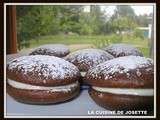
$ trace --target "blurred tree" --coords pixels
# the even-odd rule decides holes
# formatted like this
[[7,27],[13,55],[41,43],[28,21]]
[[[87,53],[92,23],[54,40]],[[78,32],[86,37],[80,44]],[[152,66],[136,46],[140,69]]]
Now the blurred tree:
[[112,31],[121,33],[123,31],[129,31],[134,29],[137,25],[136,20],[136,16],[133,9],[132,10],[131,6],[125,5],[118,5],[118,7],[117,5],[114,13],[110,19],[110,22],[109,22],[111,26],[112,30],[111,28]]
[[29,45],[29,40],[36,37],[44,35],[55,34],[59,33],[59,31],[63,32],[70,31],[77,32],[79,26],[80,26],[78,22],[79,18],[80,11],[82,10],[82,6],[17,6],[17,32],[18,48],[19,50],[23,48],[24,47],[28,47]]
[[101,34],[105,32],[104,28],[106,19],[104,13],[104,11],[101,11],[101,10],[100,6],[96,5],[91,5],[90,8],[90,12],[82,12],[79,20],[80,26],[80,32],[78,33],[83,34],[87,34],[85,35],[90,34],[90,35],[93,34]]
[[95,27],[97,27],[95,23],[94,24],[95,20],[95,17],[90,15],[90,13],[84,13],[80,16],[82,17],[80,18],[79,22],[81,26],[80,25],[80,29],[79,33],[85,35],[90,35],[94,33],[94,32],[97,28]]
[[75,5],[77,6],[70,5],[68,6],[58,6],[59,10],[59,13],[58,13],[60,17],[60,20],[61,32],[66,32],[64,33],[71,32],[77,32],[75,33],[79,32],[78,30],[80,27],[79,23],[80,15],[83,9],[83,6]]
[[23,5],[25,6],[17,6],[17,34],[18,48],[19,50],[23,48],[24,47],[28,47],[30,42],[28,41],[35,38],[38,41],[37,37],[47,35],[53,35],[61,33],[63,33],[67,34],[71,32],[74,33],[84,35],[106,34],[119,31],[120,32],[126,30],[134,29],[137,24],[136,23],[135,18],[135,14],[133,10],[130,6],[126,6],[121,5],[117,6],[115,12],[111,18],[107,20],[107,15],[105,15],[105,11],[102,11],[100,6],[96,5],[91,5],[90,8],[90,12],[83,12],[84,6],[80,5],[66,5],[42,6],[44,5],[36,6],[27,6]]
[[93,28],[95,28],[94,33],[97,34],[101,34],[103,32],[106,19],[105,17],[106,17],[104,13],[105,12],[101,10],[100,6],[96,5],[91,5],[90,10],[91,17],[93,17],[94,21],[93,20],[94,23],[93,24],[97,25]]
[[22,46],[27,46],[30,44],[26,42],[27,40],[31,38],[32,35],[31,34],[30,30],[29,30],[31,26],[28,24],[30,24],[30,20],[32,19],[26,20],[29,18],[27,17],[29,13],[33,8],[33,6],[17,6],[16,8],[17,14],[17,18],[16,16],[17,20],[17,36],[18,48],[20,51],[20,49],[24,47]]
[[119,16],[124,17],[128,17],[134,19],[135,19],[135,15],[136,16],[133,9],[132,10],[131,6],[127,5],[117,5],[115,11],[115,15],[114,13],[115,17],[121,17]]
[[138,25],[144,27],[148,27],[149,21],[149,20],[147,19],[148,15],[143,14],[145,15],[140,15],[136,17],[137,23]]
[[112,28],[113,27],[115,32],[119,32],[120,33],[124,31],[129,31],[134,29],[137,25],[133,20],[127,17],[118,17],[118,18],[113,20],[111,24],[112,24]]

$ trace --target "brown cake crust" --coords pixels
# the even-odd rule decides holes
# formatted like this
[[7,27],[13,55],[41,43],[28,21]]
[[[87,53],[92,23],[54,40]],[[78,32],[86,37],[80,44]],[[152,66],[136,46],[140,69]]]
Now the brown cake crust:
[[153,110],[153,106],[154,100],[153,96],[141,96],[131,95],[115,94],[100,92],[95,90],[91,88],[89,91],[89,94],[94,101],[99,105],[107,109],[116,110],[137,110],[135,109],[140,110],[149,110],[147,109]]
[[[152,60],[141,57],[131,56],[124,56],[126,57],[121,58],[123,57],[116,58],[114,59],[101,64],[88,71],[85,77],[85,81],[89,84],[93,86],[103,87],[124,88],[153,88],[154,84],[154,67],[152,61]],[[129,67],[129,63],[131,66],[133,63],[133,69],[127,68]],[[127,62],[127,60],[131,61],[127,63],[124,62]],[[142,64],[141,62],[142,60]],[[132,66],[130,67],[132,68]],[[141,61],[138,61],[139,60]],[[122,62],[119,62],[120,61]],[[137,62],[139,63],[136,63]]]
[[74,65],[78,67],[78,68],[81,72],[85,72],[89,70],[91,68],[96,66],[97,65],[106,61],[114,58],[113,56],[105,51],[100,49],[95,49],[91,48],[89,49],[84,49],[76,51],[72,53],[71,53],[64,58],[66,60],[74,64]]
[[20,82],[34,85],[45,86],[59,86],[69,84],[74,82],[80,79],[80,73],[77,67],[67,61],[63,60],[63,59],[52,56],[36,55],[32,56],[25,56],[17,58],[8,63],[7,68],[7,78]]
[[97,75],[100,77],[94,78],[88,73],[86,76],[86,78],[84,78],[86,82],[87,83],[93,86],[106,87],[123,88],[153,88],[154,84],[153,72],[153,68],[152,71],[150,71],[146,72],[145,69],[152,67],[154,66],[149,66],[151,67],[143,68],[139,69],[139,71],[141,74],[139,77],[137,74],[137,70],[132,70],[127,73],[131,75],[128,78],[127,74],[123,73],[123,74],[114,73],[116,74],[111,77],[112,78],[105,79],[105,76],[101,74]]
[[75,88],[72,88],[72,90],[68,92],[51,92],[44,90],[32,90],[18,89],[13,87],[8,84],[7,85],[7,93],[11,96],[16,100],[20,102],[31,104],[52,104],[62,102],[73,98],[77,96],[78,94],[79,96],[79,90],[80,92],[79,86]]
[[69,48],[65,45],[63,44],[45,44],[47,45],[42,45],[36,48],[28,54],[31,55],[47,55],[52,56],[63,57],[69,54],[70,52]]
[[59,79],[55,79],[49,78],[46,80],[38,77],[38,75],[34,75],[34,76],[31,74],[24,75],[23,73],[14,74],[17,72],[14,71],[10,72],[12,71],[7,71],[7,77],[12,80],[16,80],[15,81],[24,83],[29,84],[41,86],[58,86],[65,85],[78,81],[76,80],[80,80],[80,79],[79,75],[72,77],[67,77],[67,78],[63,80]]
[[143,54],[135,47],[129,44],[125,44],[121,43],[122,44],[112,44],[108,46],[103,48],[103,50],[107,51],[109,53],[115,57],[119,57],[132,55],[137,56],[143,56]]

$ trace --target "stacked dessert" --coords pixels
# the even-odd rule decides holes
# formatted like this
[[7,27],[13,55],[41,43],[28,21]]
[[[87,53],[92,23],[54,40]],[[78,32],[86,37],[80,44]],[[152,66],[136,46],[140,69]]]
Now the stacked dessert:
[[[99,105],[107,109],[113,109],[117,110],[121,109],[125,110],[130,109],[142,110],[150,108],[153,109],[154,93],[154,67],[153,60],[149,58],[143,57],[143,54],[136,48],[131,45],[125,44],[113,44],[106,47],[102,49],[97,49],[91,48],[79,50],[74,52],[70,53],[68,47],[62,44],[53,44],[49,45],[43,45],[39,47],[34,49],[28,56],[24,56],[14,59],[7,63],[7,91],[12,97],[21,102],[35,104],[46,104],[62,102],[71,99],[79,95],[80,90],[80,86],[85,84],[91,87],[87,87],[89,94],[94,101]],[[79,86],[79,82],[81,83]]]

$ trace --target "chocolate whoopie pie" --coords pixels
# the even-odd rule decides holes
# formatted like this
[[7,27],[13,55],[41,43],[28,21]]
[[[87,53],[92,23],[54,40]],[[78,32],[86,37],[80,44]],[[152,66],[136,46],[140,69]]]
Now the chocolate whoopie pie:
[[78,81],[80,77],[80,73],[77,67],[65,60],[57,57],[52,56],[38,55],[33,55],[29,56],[25,56],[17,58],[13,60],[7,64],[7,90],[8,94],[17,100],[21,102],[33,104],[46,104],[62,102],[70,99],[78,95],[79,93],[79,85]]
[[96,66],[97,65],[106,61],[114,58],[113,56],[106,52],[100,49],[95,49],[91,48],[89,49],[84,49],[76,51],[72,53],[71,53],[65,57],[66,60],[72,63],[76,66],[78,67],[81,72],[81,76],[83,77],[87,71],[91,68]]
[[153,61],[152,59],[138,56],[123,56],[125,57],[121,57],[110,60],[98,65],[92,69],[89,70],[86,74],[85,78],[88,84],[92,86],[90,90],[89,89],[89,94],[94,101],[101,106],[108,109],[120,109],[124,110],[139,109],[152,109],[154,101],[153,103],[154,96],[153,98],[154,91],[153,93],[154,79],[154,70]]
[[60,44],[45,44],[47,45],[43,45],[36,48],[30,53],[28,54],[31,55],[46,55],[59,57],[63,57],[69,54],[70,53],[69,49],[66,45]]
[[118,44],[112,44],[102,49],[106,51],[115,57],[119,57],[132,55],[135,56],[143,56],[143,55],[138,49],[131,45],[129,44],[124,44],[122,43]]

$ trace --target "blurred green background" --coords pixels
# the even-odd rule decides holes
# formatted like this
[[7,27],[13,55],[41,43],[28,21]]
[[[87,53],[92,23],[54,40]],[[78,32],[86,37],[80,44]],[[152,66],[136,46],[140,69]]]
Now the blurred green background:
[[[16,7],[17,13],[17,47],[19,51],[26,51],[33,48],[43,44],[60,43],[67,44],[72,51],[84,48],[99,48],[103,47],[112,43],[128,43],[133,45],[139,49],[145,56],[149,57],[149,50],[150,44],[149,39],[142,30],[138,29],[138,27],[148,27],[150,22],[147,15],[136,15],[134,11],[131,6],[125,5],[118,5],[114,11],[114,14],[110,15],[106,14],[106,11],[102,10],[100,5],[90,5],[88,11],[85,11],[86,7],[85,5],[63,5],[39,6],[41,5],[31,6],[20,5]],[[107,8],[109,6],[102,6]]]

